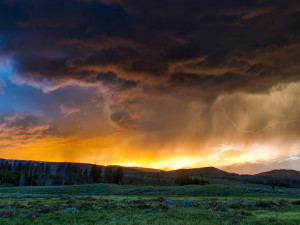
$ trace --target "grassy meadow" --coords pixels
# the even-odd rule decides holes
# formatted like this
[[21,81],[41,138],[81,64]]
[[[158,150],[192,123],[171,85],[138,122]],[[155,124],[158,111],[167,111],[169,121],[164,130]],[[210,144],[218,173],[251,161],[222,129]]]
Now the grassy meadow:
[[0,188],[0,224],[71,224],[265,224],[300,224],[300,189],[270,189],[214,184],[202,186],[197,185],[181,186],[142,186],[107,184],[44,187],[14,187]]

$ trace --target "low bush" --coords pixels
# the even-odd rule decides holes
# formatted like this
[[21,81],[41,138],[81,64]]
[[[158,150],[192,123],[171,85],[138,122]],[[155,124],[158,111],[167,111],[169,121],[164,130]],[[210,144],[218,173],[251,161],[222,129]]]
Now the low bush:
[[77,197],[76,200],[90,201],[96,201],[97,199],[93,197],[88,196],[86,197]]
[[240,198],[236,198],[238,199],[234,199],[229,205],[230,208],[235,209],[240,209],[243,205],[244,200]]
[[237,211],[233,211],[235,212],[231,213],[231,216],[235,217],[246,216],[250,216],[254,215],[250,212],[246,210],[239,210]]
[[165,212],[167,212],[171,210],[171,207],[165,204],[160,204],[159,206],[159,210]]
[[10,218],[14,216],[15,214],[14,210],[2,209],[4,210],[0,210],[0,217],[5,218]]
[[40,213],[45,214],[53,211],[54,209],[49,206],[44,205],[40,205],[40,206],[37,211]]
[[75,207],[80,210],[87,210],[91,209],[94,204],[92,202],[84,201],[86,202],[82,202],[80,203],[74,204],[74,208]]
[[214,210],[218,211],[227,212],[229,211],[227,206],[221,203],[218,203],[214,208]]
[[34,219],[38,217],[38,212],[35,210],[30,210],[32,211],[28,211],[26,214],[26,218],[29,219]]
[[76,214],[80,212],[80,210],[76,209],[78,208],[72,207],[70,208],[66,208],[65,211],[67,213]]
[[138,204],[138,208],[143,209],[147,209],[151,208],[151,205],[144,203],[139,205]]
[[157,201],[162,202],[166,200],[164,197],[160,197],[156,198]]
[[292,204],[296,205],[300,205],[300,200],[294,200],[296,201],[292,201]]
[[234,225],[238,224],[238,221],[235,219],[231,220],[228,224],[229,225]]
[[13,209],[23,209],[28,207],[26,206],[25,205],[18,202],[14,202],[9,206]]
[[258,200],[260,201],[256,201],[255,205],[256,207],[269,208],[273,205],[276,205],[274,201]]
[[210,202],[208,203],[208,207],[206,208],[211,209],[212,209],[216,211],[228,212],[228,207],[224,204],[220,202],[217,201],[219,200],[212,198]]
[[280,206],[284,206],[289,204],[289,201],[284,199],[282,199],[278,201],[278,203]]

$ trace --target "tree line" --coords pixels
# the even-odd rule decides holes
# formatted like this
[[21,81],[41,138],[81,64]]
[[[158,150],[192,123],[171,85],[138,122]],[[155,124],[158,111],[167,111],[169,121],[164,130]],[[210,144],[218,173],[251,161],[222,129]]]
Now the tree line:
[[56,168],[50,168],[50,164],[46,163],[36,162],[16,162],[8,160],[2,160],[0,164],[0,184],[3,185],[26,186],[39,186],[62,185],[88,184],[99,183],[114,183],[121,184],[123,179],[123,168],[119,166],[108,166],[104,167],[96,165],[92,165],[89,169],[82,169],[79,164],[69,163],[58,163]]
[[192,177],[186,174],[182,174],[175,178],[175,184],[183,186],[184,185],[203,185],[210,184],[210,182],[206,180],[205,181],[202,177],[202,179],[200,179],[197,177]]
[[272,186],[273,188],[277,186],[277,187],[294,188],[299,188],[300,186],[300,180],[298,179],[284,178],[268,177],[262,176],[258,176],[242,175],[240,179],[244,183],[260,184]]

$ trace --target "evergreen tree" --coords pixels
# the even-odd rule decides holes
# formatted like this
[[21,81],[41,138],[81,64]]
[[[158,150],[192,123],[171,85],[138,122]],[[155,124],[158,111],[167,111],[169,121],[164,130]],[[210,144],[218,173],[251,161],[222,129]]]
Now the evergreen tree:
[[114,179],[113,172],[113,166],[106,166],[105,171],[104,178],[106,183],[112,183]]
[[118,165],[115,175],[115,181],[117,184],[121,184],[122,183],[123,175],[123,168],[119,166]]
[[101,181],[101,177],[102,169],[101,167],[95,164],[95,165],[92,166],[90,174],[91,179],[92,183],[99,183]]

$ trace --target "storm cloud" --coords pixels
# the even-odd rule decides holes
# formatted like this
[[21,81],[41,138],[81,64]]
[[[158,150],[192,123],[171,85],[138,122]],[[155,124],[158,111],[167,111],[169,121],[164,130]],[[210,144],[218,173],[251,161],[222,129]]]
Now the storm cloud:
[[[248,1],[224,0],[167,0],[157,1],[143,0],[86,0],[44,1],[0,0],[0,95],[3,132],[27,133],[35,126],[50,129],[48,134],[38,134],[50,138],[71,138],[75,144],[60,147],[64,153],[72,147],[75,161],[114,163],[133,162],[135,158],[142,164],[157,167],[169,166],[167,156],[189,157],[191,162],[187,166],[196,166],[221,163],[222,159],[214,161],[208,157],[216,154],[213,147],[230,143],[233,148],[238,147],[244,157],[235,158],[230,154],[223,154],[224,162],[232,163],[256,159],[248,158],[245,152],[255,152],[257,159],[272,155],[282,157],[299,150],[300,109],[298,100],[300,83],[300,3],[296,0],[279,1],[263,0]],[[294,121],[277,125],[258,135],[245,134],[237,130],[258,130],[272,123]],[[19,115],[19,119],[9,126],[4,116],[9,111],[13,115]],[[91,150],[92,159],[77,152],[83,148]],[[92,140],[85,148],[83,142],[94,138],[101,138],[99,142]],[[135,156],[125,158],[130,149]],[[281,149],[272,150],[275,145]],[[28,137],[28,144],[33,140]]]

